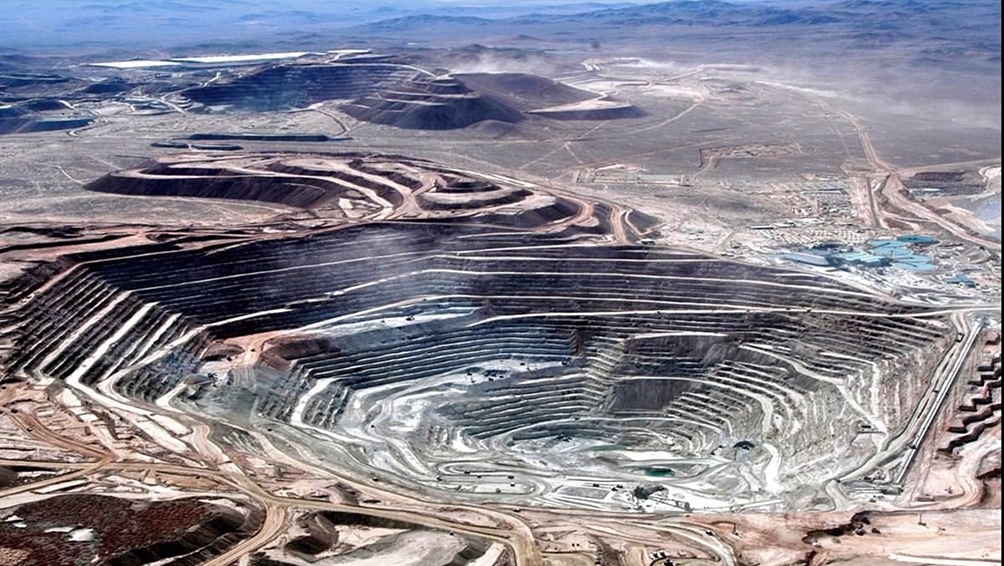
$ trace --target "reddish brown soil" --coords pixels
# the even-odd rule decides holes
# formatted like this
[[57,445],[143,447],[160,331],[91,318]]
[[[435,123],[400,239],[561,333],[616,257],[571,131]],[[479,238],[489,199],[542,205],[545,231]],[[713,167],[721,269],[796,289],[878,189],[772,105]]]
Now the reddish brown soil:
[[[89,564],[125,564],[142,563],[155,556],[159,559],[198,550],[200,538],[209,544],[221,535],[238,530],[244,518],[230,509],[193,500],[180,500],[164,502],[140,502],[104,496],[80,494],[52,498],[19,506],[13,512],[26,527],[14,521],[0,522],[0,549],[16,549],[29,554],[16,562],[20,566],[43,566]],[[61,527],[89,528],[94,531],[93,541],[78,542],[70,540],[69,533],[44,531]]]

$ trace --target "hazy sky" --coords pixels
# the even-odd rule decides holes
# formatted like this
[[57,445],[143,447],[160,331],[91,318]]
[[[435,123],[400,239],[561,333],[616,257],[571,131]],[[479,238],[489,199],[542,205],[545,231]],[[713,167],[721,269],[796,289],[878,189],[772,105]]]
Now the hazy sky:
[[[232,41],[288,30],[323,32],[366,22],[425,12],[450,13],[499,17],[558,6],[581,5],[584,12],[605,5],[627,3],[619,0],[421,0],[375,0],[348,2],[324,0],[79,0],[0,0],[0,48],[17,48],[100,47],[167,48],[173,45],[220,41]],[[650,3],[654,0],[637,0],[637,4]]]
[[[346,28],[370,22],[423,13],[500,18],[538,12],[565,14],[595,10],[611,5],[654,4],[661,0],[458,0],[378,0],[352,1],[324,0],[0,0],[0,48],[67,53],[115,49],[140,54],[158,50],[171,51],[179,47],[215,49],[230,46],[239,51],[252,42],[275,38],[286,43],[280,47],[295,49],[297,38],[313,37],[319,44],[329,37],[336,43]],[[839,0],[725,0],[730,2],[782,4],[786,7],[827,5]],[[973,0],[955,0],[957,5]]]

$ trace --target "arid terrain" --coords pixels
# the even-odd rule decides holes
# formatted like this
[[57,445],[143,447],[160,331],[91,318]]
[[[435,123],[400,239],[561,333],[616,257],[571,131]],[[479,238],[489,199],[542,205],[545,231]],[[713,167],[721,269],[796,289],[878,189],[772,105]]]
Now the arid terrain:
[[[437,9],[425,14],[394,7],[306,35],[279,31],[314,12],[274,15],[274,28],[223,48],[177,36],[177,48],[153,48],[140,36],[113,47],[52,20],[57,46],[16,34],[0,54],[0,564],[440,566],[914,564],[981,566],[1001,563],[1000,160],[999,3],[995,32],[972,22],[995,13],[993,5],[902,1],[791,5],[682,1],[664,4]],[[97,4],[80,13],[118,26]],[[156,2],[145,12],[152,22],[168,13]]]

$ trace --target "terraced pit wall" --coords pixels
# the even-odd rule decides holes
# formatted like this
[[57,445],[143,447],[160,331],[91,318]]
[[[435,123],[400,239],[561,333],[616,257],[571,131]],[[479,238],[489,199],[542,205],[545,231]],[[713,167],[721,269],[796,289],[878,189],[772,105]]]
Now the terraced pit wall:
[[[953,334],[945,318],[919,306],[897,303],[820,276],[743,264],[684,251],[644,246],[599,245],[580,234],[528,232],[462,225],[373,223],[299,237],[185,247],[164,245],[74,256],[75,265],[12,314],[14,347],[3,366],[13,374],[55,378],[148,403],[173,394],[181,405],[259,427],[273,421],[318,438],[340,438],[318,450],[363,473],[389,474],[410,485],[436,489],[443,474],[457,474],[457,461],[521,470],[531,496],[547,497],[554,484],[543,480],[562,468],[613,478],[642,478],[654,469],[673,468],[686,488],[714,497],[724,492],[785,494],[865,460],[875,449],[856,439],[859,422],[894,435],[908,419],[926,383],[924,378]],[[259,337],[266,341],[249,365],[213,366],[207,360],[211,347],[247,348]],[[733,445],[742,440],[758,447],[748,464]]]

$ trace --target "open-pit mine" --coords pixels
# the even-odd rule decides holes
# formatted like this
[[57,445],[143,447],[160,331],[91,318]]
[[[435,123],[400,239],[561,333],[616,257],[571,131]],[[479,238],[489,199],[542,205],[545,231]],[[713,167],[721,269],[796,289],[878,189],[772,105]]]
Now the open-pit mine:
[[662,493],[651,502],[689,509],[753,504],[778,508],[819,495],[809,488],[845,465],[866,476],[900,455],[866,464],[893,434],[903,430],[925,390],[909,375],[932,371],[943,349],[976,331],[953,322],[945,311],[899,302],[824,277],[739,263],[686,250],[630,244],[652,219],[607,205],[555,194],[515,180],[445,169],[430,163],[376,156],[251,154],[212,159],[183,155],[97,180],[90,188],[136,195],[178,195],[291,203],[353,222],[304,234],[160,235],[155,242],[73,254],[59,273],[14,310],[10,372],[60,380],[102,403],[140,402],[204,414],[290,437],[320,458],[372,477],[474,500],[557,502],[574,506],[629,509],[640,504],[632,487],[658,477]]
[[[184,423],[192,416],[268,437],[289,455],[337,470],[366,486],[392,487],[458,502],[644,512],[835,509],[828,481],[839,480],[845,496],[897,495],[927,430],[922,413],[938,408],[937,390],[950,384],[959,363],[941,369],[947,358],[963,359],[982,331],[958,310],[900,300],[826,276],[746,263],[685,249],[641,244],[659,224],[649,215],[498,175],[454,169],[423,160],[374,154],[231,153],[218,157],[181,153],[99,178],[86,189],[135,196],[245,200],[303,208],[318,224],[201,233],[113,234],[99,245],[83,244],[6,285],[6,372],[79,397],[81,404],[114,408],[143,435],[182,455],[209,440]],[[265,449],[251,441],[240,448],[265,459]]]
[[[543,15],[496,23],[539,30],[511,42],[544,42],[549,48],[463,46],[273,52],[123,60],[0,57],[0,490],[0,563],[16,565],[408,566],[935,565],[986,566],[1000,563],[1000,157],[982,129],[944,120],[945,147],[918,125],[772,67],[670,57],[645,49],[566,46]],[[772,13],[769,33],[786,35],[790,19]],[[625,16],[627,8],[589,14],[591,21]],[[424,30],[422,18],[393,24]],[[387,28],[371,24],[375,43]]]

